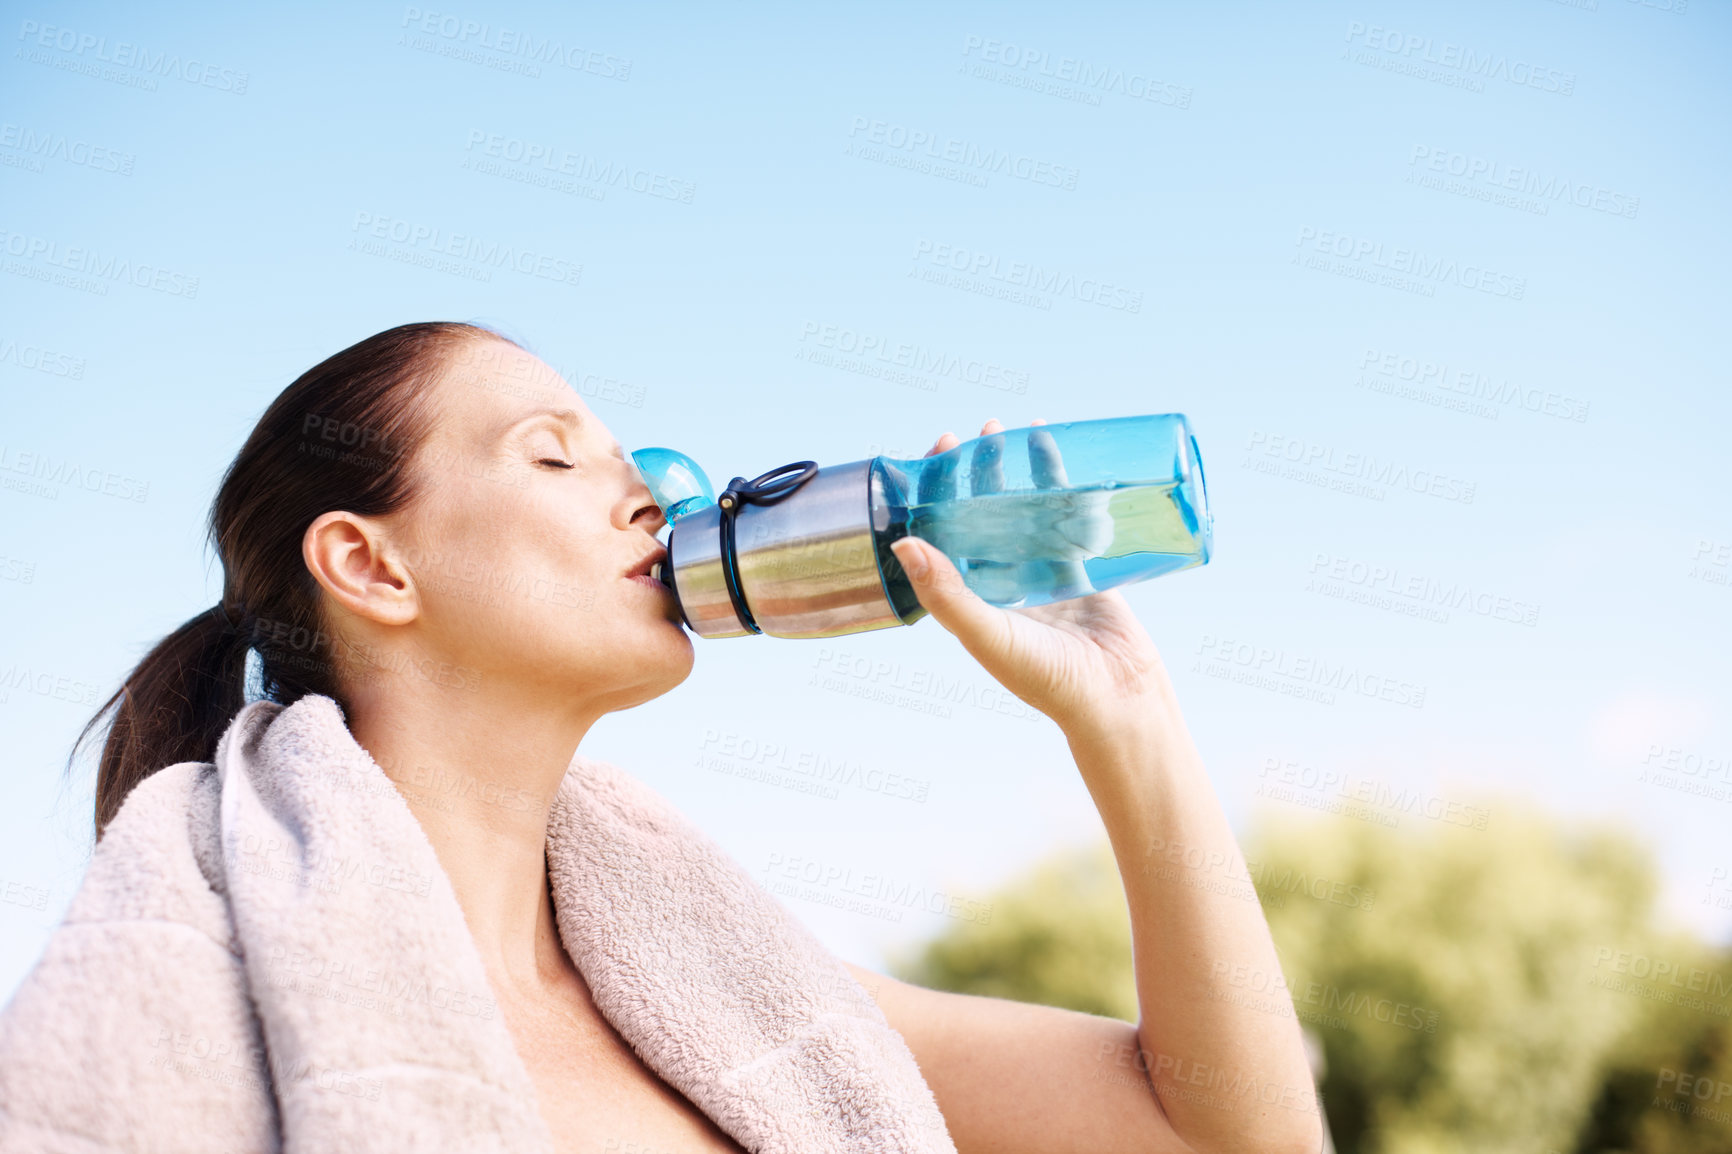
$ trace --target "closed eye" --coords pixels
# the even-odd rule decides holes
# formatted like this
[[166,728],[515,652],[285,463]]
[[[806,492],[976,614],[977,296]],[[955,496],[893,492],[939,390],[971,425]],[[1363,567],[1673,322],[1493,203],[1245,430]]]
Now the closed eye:
[[552,458],[544,458],[535,462],[539,465],[548,465],[565,469],[571,469],[575,467],[574,463],[564,461]]

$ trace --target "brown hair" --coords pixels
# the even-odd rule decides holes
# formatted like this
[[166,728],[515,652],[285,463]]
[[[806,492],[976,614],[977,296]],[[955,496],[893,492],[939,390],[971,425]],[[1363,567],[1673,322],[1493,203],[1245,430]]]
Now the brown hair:
[[187,761],[210,761],[223,731],[245,702],[248,649],[258,652],[262,695],[285,705],[314,692],[331,697],[348,711],[339,674],[343,662],[321,619],[321,590],[304,563],[301,543],[307,527],[324,512],[342,510],[365,516],[385,516],[405,506],[418,492],[409,464],[433,426],[430,390],[451,352],[478,338],[514,342],[487,327],[453,322],[406,324],[371,336],[319,363],[290,384],[268,407],[222,479],[209,516],[209,537],[224,567],[223,601],[187,621],[150,651],[85,726],[73,748],[73,755],[112,713],[97,773],[95,823],[98,838],[136,784],[162,767]]

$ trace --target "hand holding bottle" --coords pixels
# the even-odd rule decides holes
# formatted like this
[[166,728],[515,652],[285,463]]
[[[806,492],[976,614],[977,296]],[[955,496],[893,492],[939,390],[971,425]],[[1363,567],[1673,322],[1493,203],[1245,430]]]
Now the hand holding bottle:
[[[890,546],[910,577],[921,605],[974,656],[997,681],[1025,702],[1052,718],[1070,736],[1104,737],[1133,718],[1143,721],[1151,704],[1171,693],[1165,669],[1151,640],[1119,591],[1110,590],[1036,606],[1004,610],[985,602],[941,549],[910,535]],[[1063,485],[1063,465],[1048,437],[1030,437],[1031,470]],[[1086,510],[1076,510],[1072,516],[1058,519],[1048,532],[1083,538],[1079,547],[1087,549],[1092,519]],[[927,455],[943,454],[961,442],[946,432]],[[991,419],[982,427],[982,438],[1003,431],[1002,423]],[[1080,562],[1032,562],[1074,565],[1082,582],[1088,581]],[[990,448],[974,467],[991,469]]]
[[[956,460],[946,470],[936,470],[940,493],[929,492],[929,478],[922,474],[921,501],[929,504],[915,533],[951,557],[965,561],[964,581],[988,603],[1008,607],[1025,601],[1032,590],[1042,591],[1042,600],[1061,600],[1097,592],[1082,562],[1103,555],[1114,540],[1116,527],[1109,510],[1113,492],[1105,488],[1073,489],[1056,439],[1045,429],[1031,433],[1018,447],[1026,446],[1032,492],[1006,493],[1005,434],[997,431],[977,439],[969,458],[969,502],[956,501]],[[983,509],[996,507],[992,515],[982,516]]]

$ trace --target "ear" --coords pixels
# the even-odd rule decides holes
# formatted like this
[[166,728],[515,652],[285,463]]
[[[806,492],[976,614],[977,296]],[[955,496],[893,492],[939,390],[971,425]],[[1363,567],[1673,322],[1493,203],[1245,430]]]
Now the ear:
[[412,577],[395,556],[386,533],[376,520],[340,511],[324,513],[309,525],[303,538],[303,560],[318,584],[351,614],[383,624],[400,625],[413,621],[419,613],[418,597]]

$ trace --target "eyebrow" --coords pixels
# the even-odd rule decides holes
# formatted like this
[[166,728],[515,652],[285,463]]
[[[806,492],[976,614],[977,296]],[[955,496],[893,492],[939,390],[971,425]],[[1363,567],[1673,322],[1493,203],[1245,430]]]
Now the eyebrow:
[[508,427],[508,431],[532,420],[549,417],[557,419],[574,428],[581,428],[585,423],[583,417],[574,410],[566,408],[545,408],[533,411],[513,421]]
[[501,428],[497,435],[497,440],[503,441],[525,425],[535,421],[550,418],[558,420],[573,430],[581,430],[585,424],[584,418],[574,410],[567,408],[541,408],[511,420]]
[[[508,435],[519,427],[532,421],[550,417],[559,420],[574,429],[583,429],[587,424],[585,418],[574,410],[566,408],[543,408],[528,413],[514,421],[504,430],[504,435]],[[622,447],[616,440],[611,450],[612,454],[622,459],[628,459]]]

